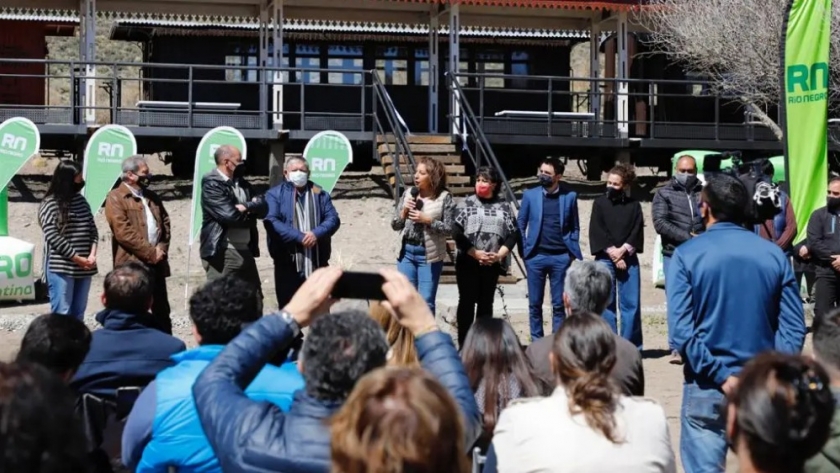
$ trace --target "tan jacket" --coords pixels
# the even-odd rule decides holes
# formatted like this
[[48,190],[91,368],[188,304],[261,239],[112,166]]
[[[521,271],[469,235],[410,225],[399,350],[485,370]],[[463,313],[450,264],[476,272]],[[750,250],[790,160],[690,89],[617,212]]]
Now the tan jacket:
[[[149,243],[145,209],[141,199],[135,196],[127,185],[121,183],[107,195],[105,203],[105,214],[112,233],[112,247],[113,261],[114,267],[130,261],[139,261],[151,267],[155,266],[153,262],[156,247]],[[170,219],[158,195],[147,189],[142,193],[146,198],[158,228],[158,247],[168,253],[171,236],[170,227]],[[162,271],[165,278],[170,275],[169,262],[165,258],[159,265],[158,270]]]
[[544,398],[532,398],[513,401],[502,413],[494,431],[493,444],[496,455],[498,473],[520,473],[531,472],[554,473],[601,473],[610,472],[633,473],[676,473],[675,457],[671,445],[667,419],[663,409],[657,402],[644,398],[620,396],[615,414],[617,431],[623,442],[614,444],[597,431],[589,427],[583,414],[572,414],[569,407],[569,399],[563,387],[558,387],[551,396]]

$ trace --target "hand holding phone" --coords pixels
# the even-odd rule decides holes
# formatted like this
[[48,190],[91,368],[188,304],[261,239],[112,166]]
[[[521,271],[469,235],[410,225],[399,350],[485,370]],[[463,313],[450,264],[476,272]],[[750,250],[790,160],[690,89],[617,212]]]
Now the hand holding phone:
[[385,282],[384,277],[377,273],[355,272],[344,272],[338,280],[333,288],[332,295],[332,299],[346,299],[387,300],[381,288]]

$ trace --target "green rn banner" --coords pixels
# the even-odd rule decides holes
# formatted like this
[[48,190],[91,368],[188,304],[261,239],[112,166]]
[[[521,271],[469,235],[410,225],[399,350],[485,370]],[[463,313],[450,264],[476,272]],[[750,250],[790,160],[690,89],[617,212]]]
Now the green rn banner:
[[40,150],[40,135],[37,126],[28,119],[20,117],[13,117],[0,124],[0,236],[8,236],[8,193],[7,186],[11,180],[34,154]]
[[342,172],[353,159],[353,153],[351,145],[347,137],[339,132],[330,130],[321,132],[312,137],[305,147],[303,155],[310,168],[310,180],[322,188],[328,193],[332,192]]
[[216,166],[214,154],[218,148],[224,145],[230,145],[235,147],[240,151],[243,161],[247,158],[247,144],[242,133],[232,127],[222,126],[213,129],[206,133],[199,144],[196,153],[192,195],[191,223],[188,244],[192,245],[199,233],[202,225],[203,215],[201,204],[201,180],[204,175],[212,171]]
[[93,213],[98,212],[116,181],[120,178],[122,162],[127,158],[137,154],[137,142],[131,131],[121,125],[106,125],[94,132],[88,141],[84,155],[83,176],[86,182],[83,193]]
[[827,114],[828,98],[831,0],[790,0],[787,8],[782,51],[782,99],[787,179],[799,231],[795,242],[805,239],[807,223],[813,211],[824,206],[828,176],[827,145]]

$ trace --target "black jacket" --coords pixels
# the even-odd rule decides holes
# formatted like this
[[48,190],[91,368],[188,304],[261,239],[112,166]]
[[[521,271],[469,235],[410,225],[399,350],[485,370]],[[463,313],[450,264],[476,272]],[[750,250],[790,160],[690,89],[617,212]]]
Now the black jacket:
[[[226,346],[222,352],[201,374],[193,387],[194,398],[201,423],[208,440],[219,458],[223,471],[230,473],[278,472],[283,473],[330,473],[330,441],[329,418],[340,409],[342,402],[322,402],[301,391],[297,392],[289,411],[285,413],[271,403],[250,400],[243,392],[274,352],[282,351],[292,343],[294,336],[286,321],[271,314],[254,323]],[[471,447],[481,432],[481,419],[470,384],[450,336],[441,332],[432,332],[417,338],[415,342],[421,366],[444,386],[459,406],[465,428],[465,445]]]
[[653,198],[652,209],[654,228],[661,238],[663,256],[671,256],[675,248],[691,238],[691,233],[700,234],[705,230],[699,210],[699,196],[702,186],[699,182],[691,189],[687,189],[672,178],[670,183],[658,191]]
[[203,214],[202,225],[200,235],[200,258],[209,260],[227,246],[227,240],[226,233],[228,228],[249,228],[251,236],[249,244],[249,248],[255,257],[259,256],[259,238],[256,224],[258,219],[264,218],[267,212],[267,206],[263,196],[254,197],[250,184],[244,179],[239,178],[239,185],[245,192],[248,212],[241,212],[236,209],[238,202],[233,189],[233,180],[227,180],[215,169],[202,177],[201,184],[202,188],[201,203]]
[[810,260],[815,266],[831,269],[832,255],[840,255],[840,217],[829,212],[825,206],[814,211],[809,220],[807,228],[807,246],[811,256]]

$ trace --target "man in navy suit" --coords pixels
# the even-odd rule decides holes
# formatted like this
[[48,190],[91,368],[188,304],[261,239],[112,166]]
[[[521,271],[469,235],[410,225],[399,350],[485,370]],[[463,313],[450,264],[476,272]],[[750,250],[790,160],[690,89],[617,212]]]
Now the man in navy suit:
[[563,163],[554,158],[547,158],[541,163],[538,173],[540,187],[527,190],[523,196],[518,220],[518,224],[524,240],[520,248],[526,265],[528,288],[530,328],[532,342],[544,336],[542,306],[544,298],[546,277],[550,284],[553,318],[553,332],[557,332],[565,317],[563,298],[565,273],[574,259],[583,259],[579,243],[579,222],[576,193],[561,186],[560,182],[565,169]]

